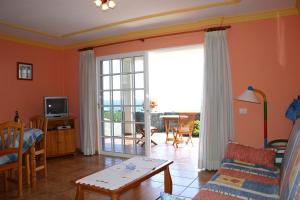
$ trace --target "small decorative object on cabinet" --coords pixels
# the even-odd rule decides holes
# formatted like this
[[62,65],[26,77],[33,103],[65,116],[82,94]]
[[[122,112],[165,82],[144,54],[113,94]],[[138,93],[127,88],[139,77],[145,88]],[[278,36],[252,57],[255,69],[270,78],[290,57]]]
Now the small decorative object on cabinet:
[[47,157],[53,157],[74,154],[76,150],[75,137],[75,118],[73,117],[64,117],[62,118],[48,118],[48,122],[47,143]]
[[15,112],[14,122],[20,123],[18,122],[20,122],[20,118],[19,113],[20,112],[16,111]]

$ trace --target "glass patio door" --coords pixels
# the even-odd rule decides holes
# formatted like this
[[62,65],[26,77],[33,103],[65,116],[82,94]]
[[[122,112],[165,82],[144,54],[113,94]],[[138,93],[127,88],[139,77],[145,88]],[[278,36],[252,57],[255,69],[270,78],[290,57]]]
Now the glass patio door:
[[99,136],[100,142],[100,153],[111,155],[149,155],[150,149],[149,129],[150,119],[148,92],[147,65],[147,55],[143,53],[143,54],[122,55],[100,58],[97,59],[99,72],[99,103],[100,107],[99,111],[100,127],[100,132]]

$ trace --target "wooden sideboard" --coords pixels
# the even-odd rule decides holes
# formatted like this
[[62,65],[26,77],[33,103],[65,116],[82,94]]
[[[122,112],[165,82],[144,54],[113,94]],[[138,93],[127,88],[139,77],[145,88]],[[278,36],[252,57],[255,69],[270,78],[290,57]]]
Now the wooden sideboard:
[[[53,157],[66,155],[70,154],[74,154],[76,150],[75,133],[76,133],[75,128],[75,118],[73,117],[65,117],[61,118],[48,118],[47,145],[46,149],[47,151],[47,157]],[[58,129],[62,126],[70,126],[70,128]]]

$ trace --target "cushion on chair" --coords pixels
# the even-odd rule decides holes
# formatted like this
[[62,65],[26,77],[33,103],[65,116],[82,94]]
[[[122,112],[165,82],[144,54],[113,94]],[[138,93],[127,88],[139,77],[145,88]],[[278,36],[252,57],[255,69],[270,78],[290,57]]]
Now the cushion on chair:
[[225,156],[226,159],[233,160],[241,162],[245,164],[247,163],[251,165],[253,164],[262,166],[270,169],[274,169],[275,150],[271,149],[261,149],[255,148],[248,146],[243,145],[234,143],[229,143],[227,147],[227,150]]

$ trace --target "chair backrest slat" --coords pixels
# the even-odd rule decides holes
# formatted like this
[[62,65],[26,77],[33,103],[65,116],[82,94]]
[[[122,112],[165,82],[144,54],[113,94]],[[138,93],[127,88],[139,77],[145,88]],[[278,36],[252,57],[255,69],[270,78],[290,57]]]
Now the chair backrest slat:
[[4,139],[4,134],[2,129],[0,129],[0,137],[1,143],[0,150],[3,149],[4,149],[4,141],[5,137]]
[[30,128],[42,129],[40,130],[42,130],[44,135],[43,140],[43,144],[45,149],[46,143],[46,138],[48,122],[48,119],[42,116],[36,116],[31,118],[30,119]]
[[[24,127],[23,123],[10,122],[6,122],[1,124],[0,125],[0,138],[1,142],[0,151],[0,155],[2,155],[14,153],[18,153],[18,157],[19,161],[22,159],[22,156],[19,156],[20,155],[22,155],[23,142],[24,134]],[[18,143],[17,141],[18,138]]]
[[44,133],[47,129],[47,125],[48,121],[47,118],[41,116],[38,116],[30,118],[30,128],[35,128],[43,130]]
[[11,139],[10,141],[11,135],[11,128],[9,127],[8,126],[6,136],[5,147],[6,149],[10,147],[11,144],[10,143]]
[[15,129],[12,130],[14,130],[13,133],[12,148],[14,148],[16,147],[16,143],[17,131],[18,131],[16,127]]

